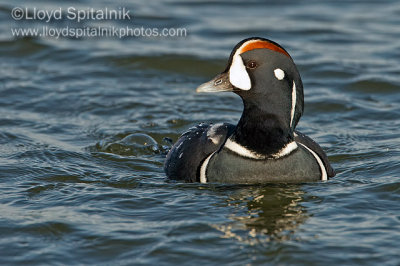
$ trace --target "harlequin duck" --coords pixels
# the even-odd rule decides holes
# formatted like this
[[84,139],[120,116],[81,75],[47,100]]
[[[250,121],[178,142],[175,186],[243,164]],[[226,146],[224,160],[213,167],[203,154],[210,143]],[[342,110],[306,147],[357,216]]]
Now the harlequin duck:
[[294,130],[304,110],[303,87],[299,73],[289,53],[278,44],[268,39],[253,37],[239,42],[234,48],[230,56],[227,68],[213,79],[197,88],[197,92],[220,92],[225,91],[234,92],[243,99],[244,108],[241,118],[236,126],[227,123],[213,124],[206,124],[202,123],[192,128],[181,136],[169,152],[165,162],[164,169],[169,179],[205,183],[209,182],[247,184],[277,182],[303,182],[325,180],[336,175],[326,155],[320,146],[309,137]]

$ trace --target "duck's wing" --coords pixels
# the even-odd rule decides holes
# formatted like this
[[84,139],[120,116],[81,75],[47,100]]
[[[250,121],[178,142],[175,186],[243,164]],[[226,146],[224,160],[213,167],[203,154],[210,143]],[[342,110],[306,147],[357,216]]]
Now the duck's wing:
[[295,131],[295,141],[304,145],[316,153],[323,163],[325,167],[328,177],[334,177],[336,174],[329,161],[327,156],[323,150],[319,145],[319,144],[306,135],[298,131]]
[[191,128],[186,132],[182,134],[178,141],[173,146],[167,155],[164,167],[165,173],[169,179],[180,180],[187,182],[199,182],[200,168],[202,163],[210,154],[219,150],[226,140],[233,132],[235,126],[227,123],[211,124],[206,124],[202,123]]

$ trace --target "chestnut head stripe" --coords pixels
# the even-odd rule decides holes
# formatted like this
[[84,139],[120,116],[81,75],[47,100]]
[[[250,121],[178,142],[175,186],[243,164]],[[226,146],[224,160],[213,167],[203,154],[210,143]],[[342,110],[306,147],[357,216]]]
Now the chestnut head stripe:
[[272,50],[283,54],[289,57],[291,56],[282,48],[273,43],[263,40],[250,40],[242,45],[242,46],[239,50],[239,54],[256,49],[263,49],[261,48]]

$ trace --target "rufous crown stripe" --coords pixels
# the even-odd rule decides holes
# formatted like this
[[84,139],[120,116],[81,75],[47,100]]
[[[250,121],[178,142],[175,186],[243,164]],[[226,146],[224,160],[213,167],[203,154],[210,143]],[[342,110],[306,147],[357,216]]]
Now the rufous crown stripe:
[[244,45],[240,50],[239,54],[256,49],[261,49],[263,48],[272,50],[283,54],[289,57],[291,56],[285,51],[285,50],[278,46],[272,43],[266,41],[260,40],[256,41],[251,41],[246,44],[246,42]]

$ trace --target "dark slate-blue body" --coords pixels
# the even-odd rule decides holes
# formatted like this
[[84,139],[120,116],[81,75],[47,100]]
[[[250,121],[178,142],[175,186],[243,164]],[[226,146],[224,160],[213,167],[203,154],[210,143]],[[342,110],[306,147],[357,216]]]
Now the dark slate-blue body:
[[169,179],[185,181],[186,182],[251,184],[275,182],[305,182],[323,180],[333,176],[335,174],[324,152],[318,144],[304,134],[296,131],[295,138],[295,142],[298,146],[291,153],[279,158],[266,158],[256,159],[243,156],[228,148],[225,145],[235,128],[235,126],[227,123],[222,124],[208,125],[203,123],[192,128],[181,136],[169,152],[164,167],[165,171]]

